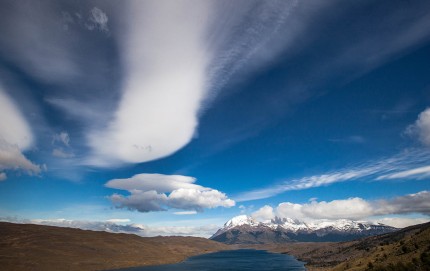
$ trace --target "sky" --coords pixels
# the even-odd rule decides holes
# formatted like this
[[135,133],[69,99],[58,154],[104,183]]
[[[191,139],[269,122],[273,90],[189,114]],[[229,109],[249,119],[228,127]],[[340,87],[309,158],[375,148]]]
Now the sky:
[[379,223],[401,227],[430,221],[430,3],[426,1],[299,1],[210,0],[144,1],[73,1],[5,0],[0,3],[0,159],[0,220],[21,223],[35,223],[92,229],[115,228],[125,232],[141,228],[140,235],[191,235],[209,237],[231,217],[246,214],[259,221],[288,217],[307,222],[346,219]]

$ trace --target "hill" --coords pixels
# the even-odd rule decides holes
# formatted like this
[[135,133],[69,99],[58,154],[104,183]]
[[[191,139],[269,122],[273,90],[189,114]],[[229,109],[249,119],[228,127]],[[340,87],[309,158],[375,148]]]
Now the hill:
[[274,252],[287,253],[295,256],[301,260],[307,262],[307,267],[311,270],[331,270],[338,271],[342,270],[367,271],[395,271],[420,270],[425,271],[430,270],[430,223],[426,223],[405,228],[396,232],[370,237],[355,241],[335,243],[300,243],[285,245],[273,245],[265,246],[264,248]]
[[0,222],[0,265],[2,270],[94,270],[112,269],[138,266],[164,264],[179,262],[191,256],[222,250],[229,249],[227,245],[206,239],[194,237],[141,237],[131,234],[113,233],[28,224],[17,224]]

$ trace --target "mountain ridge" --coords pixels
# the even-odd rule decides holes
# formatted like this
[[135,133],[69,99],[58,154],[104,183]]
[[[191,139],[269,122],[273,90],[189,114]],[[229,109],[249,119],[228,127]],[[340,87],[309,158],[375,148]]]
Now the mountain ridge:
[[296,219],[276,217],[273,219],[262,222],[258,222],[249,216],[243,215],[234,217],[226,222],[210,239],[228,244],[258,244],[277,243],[300,242],[327,242],[348,241],[363,237],[377,235],[398,230],[399,229],[382,224],[373,224],[369,222],[342,219],[334,221],[323,221],[308,223],[303,222]]

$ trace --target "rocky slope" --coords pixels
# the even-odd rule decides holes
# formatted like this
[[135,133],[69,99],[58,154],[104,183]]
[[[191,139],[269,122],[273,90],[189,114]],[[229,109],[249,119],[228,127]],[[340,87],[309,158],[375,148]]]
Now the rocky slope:
[[305,223],[300,221],[287,218],[282,219],[276,218],[266,222],[257,222],[247,215],[241,215],[233,218],[225,223],[223,228],[219,229],[210,239],[227,244],[264,244],[277,243],[300,242],[334,242],[352,240],[363,237],[377,235],[395,231],[398,229],[382,224],[373,224],[365,222],[360,222],[348,220],[326,221],[315,223]]

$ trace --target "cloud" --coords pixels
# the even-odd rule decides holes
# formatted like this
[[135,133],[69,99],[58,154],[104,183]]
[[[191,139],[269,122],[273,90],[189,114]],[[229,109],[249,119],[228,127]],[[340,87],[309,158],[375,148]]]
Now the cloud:
[[109,197],[115,206],[119,208],[126,208],[130,210],[136,210],[140,212],[163,211],[169,208],[180,209],[191,211],[202,212],[205,208],[228,207],[234,206],[235,202],[227,197],[224,193],[214,189],[205,187],[195,184],[196,179],[192,177],[179,175],[145,174],[137,174],[130,178],[126,179],[115,179],[108,181],[105,185],[106,187],[128,191],[131,195],[125,196],[118,194],[114,194]]
[[[378,180],[402,178],[411,178],[418,179],[427,177],[429,170],[428,166],[422,166],[423,164],[427,163],[430,158],[430,151],[417,149],[419,150],[406,150],[398,154],[391,157],[372,161],[355,166],[334,171],[319,175],[308,176],[302,178],[284,181],[266,188],[257,189],[250,191],[244,192],[234,197],[236,201],[240,202],[245,201],[268,198],[282,193],[287,191],[296,190],[302,190],[316,187],[325,186],[335,183],[356,180]],[[419,165],[422,167],[414,168]]]
[[86,24],[86,27],[90,30],[98,29],[105,32],[109,32],[108,25],[108,18],[106,14],[100,9],[96,7],[95,7],[91,9],[89,19],[89,23]]
[[33,142],[33,137],[31,129],[23,114],[22,114],[13,100],[0,88],[0,121],[2,124],[0,127],[0,137],[6,142],[10,144],[18,146],[21,150],[25,150],[32,146]]
[[63,131],[58,134],[54,134],[52,142],[53,144],[57,142],[61,142],[62,143],[66,146],[69,147],[70,139],[70,137],[68,133]]
[[335,200],[327,202],[325,201],[313,201],[309,203],[301,204],[286,202],[280,203],[275,209],[267,205],[261,208],[252,214],[253,217],[265,220],[272,219],[277,216],[283,218],[289,218],[307,221],[326,219],[327,220],[332,220],[345,219],[356,220],[369,219],[374,216],[400,215],[413,214],[430,215],[430,191],[422,191],[418,193],[401,196],[386,200],[382,200],[368,201],[358,197],[345,199]]
[[309,217],[317,219],[350,219],[355,220],[363,218],[368,216],[372,212],[372,208],[370,204],[366,201],[360,198],[350,198],[345,200],[336,200],[329,202],[322,201],[317,203],[316,201],[306,204],[302,205],[302,211],[305,217]]
[[106,222],[115,223],[125,223],[130,222],[130,219],[120,219],[116,218],[114,219],[110,219],[106,220]]
[[6,180],[6,173],[1,172],[5,170],[21,170],[29,174],[40,174],[41,168],[26,158],[22,151],[29,149],[33,143],[33,135],[30,127],[25,118],[19,110],[18,108],[9,96],[0,89],[0,121],[3,125],[0,125],[0,174],[2,174],[2,179]]
[[178,211],[180,212],[175,212],[172,214],[179,215],[193,215],[198,213],[195,211]]
[[[52,141],[52,145],[55,147],[52,152],[52,156],[65,159],[69,158],[73,158],[75,156],[71,148],[70,143],[70,137],[68,133],[64,131],[61,132],[57,134],[54,134]],[[66,148],[67,150],[64,149]]]
[[140,212],[162,211],[166,211],[166,205],[168,201],[168,198],[166,194],[158,193],[154,190],[150,191],[141,191],[139,190],[135,191],[133,190],[129,196],[125,196],[118,194],[114,194],[109,197],[113,204],[118,208],[126,208],[130,210],[136,210]]
[[191,189],[201,187],[195,184],[196,178],[187,176],[177,175],[150,174],[137,174],[130,178],[126,179],[114,179],[107,182],[105,186],[111,188],[119,189],[128,191],[135,190],[146,191],[155,190],[159,192],[168,192],[182,188]]
[[123,53],[122,60],[127,72],[124,80],[121,100],[112,120],[106,129],[94,131],[89,135],[89,143],[95,152],[89,162],[101,166],[117,162],[136,163],[150,161],[170,155],[185,146],[192,138],[198,123],[197,119],[199,110],[207,92],[206,84],[207,78],[205,73],[211,57],[204,42],[204,38],[206,34],[208,13],[211,7],[209,1],[194,1],[183,0],[174,2],[156,1],[130,1],[129,28],[122,40],[121,47]]
[[73,153],[69,153],[65,151],[61,148],[55,148],[54,150],[53,148],[52,154],[53,156],[61,158],[71,158],[75,156]]
[[385,217],[387,218],[383,218],[374,220],[372,221],[376,223],[381,223],[387,225],[398,228],[402,228],[414,225],[430,222],[430,218],[419,218],[399,217]]
[[[221,88],[229,82],[231,78],[237,78],[266,65],[285,49],[283,45],[291,43],[296,29],[278,35],[288,23],[299,1],[286,2],[280,1],[267,2],[251,1],[239,1],[234,3],[226,1],[204,1],[180,0],[173,3],[166,1],[130,1],[127,10],[127,34],[117,37],[120,45],[121,57],[125,72],[119,105],[108,123],[102,130],[96,129],[89,132],[88,142],[93,151],[87,163],[98,166],[110,166],[114,164],[147,162],[173,154],[191,141],[198,127],[199,117],[216,96]],[[293,16],[297,22],[301,20],[301,16]]]
[[9,170],[20,170],[25,172],[31,175],[35,174],[39,174],[41,171],[41,167],[33,163],[24,156],[20,150],[17,145],[12,145],[0,138],[0,171]]
[[77,228],[85,230],[104,231],[118,233],[128,233],[146,237],[159,236],[192,236],[208,238],[219,229],[219,225],[188,226],[151,226],[140,224],[123,224],[129,222],[128,219],[113,219],[106,221],[71,220],[63,219],[27,219],[5,218],[0,217],[0,221],[18,223],[46,225],[64,227]]
[[430,166],[423,166],[425,167],[421,167],[408,170],[394,173],[380,176],[376,179],[378,180],[391,179],[405,179],[410,178],[417,179],[421,179],[425,178],[430,177]]
[[7,179],[7,177],[6,173],[2,172],[0,172],[0,181],[3,181]]
[[252,214],[252,217],[256,220],[260,221],[264,221],[272,219],[274,216],[274,212],[273,207],[269,206],[270,205],[266,205],[264,206]]
[[415,123],[407,127],[406,131],[405,132],[406,134],[412,136],[410,137],[415,137],[424,145],[430,147],[430,108],[427,108],[427,109],[420,113]]
[[420,191],[422,192],[397,197],[390,200],[385,200],[377,201],[375,209],[376,214],[397,214],[418,213],[426,215],[430,215],[430,191]]
[[[339,18],[336,9],[337,1],[326,1],[317,4],[298,1],[205,1],[182,0],[173,2],[156,0],[152,1],[126,1],[119,9],[116,1],[104,1],[96,5],[84,2],[54,4],[50,1],[40,3],[11,1],[0,17],[0,31],[8,38],[0,40],[0,52],[6,62],[40,85],[56,85],[55,90],[47,90],[42,93],[48,103],[69,113],[72,117],[85,122],[76,126],[90,150],[82,163],[101,166],[107,166],[146,162],[169,156],[182,148],[194,138],[199,124],[199,117],[222,88],[231,81],[240,80],[266,66],[276,62],[280,54],[286,58],[314,43],[314,38],[326,42],[319,34],[319,22],[324,22],[324,15],[337,13],[329,18]],[[368,29],[373,31],[359,31],[373,34],[369,37],[357,36],[352,42],[346,39],[336,46],[341,48],[327,57],[336,61],[328,66],[320,64],[330,62],[325,58],[299,70],[307,70],[309,75],[322,74],[325,79],[328,75],[318,71],[332,71],[336,68],[374,64],[417,43],[428,36],[427,24],[428,19],[425,15],[415,16],[418,4],[410,7],[400,14],[389,9],[386,16],[391,19],[381,24],[384,28],[376,30],[374,26],[359,27],[364,20],[353,21],[353,29]],[[299,87],[282,87],[281,99],[276,95],[278,101],[304,100],[302,92],[306,92],[307,86]],[[269,117],[265,120],[250,118],[253,125],[246,121],[239,131],[245,131],[232,144],[242,140],[249,130],[259,131]],[[82,28],[99,30],[110,35],[97,35]],[[306,81],[316,85],[322,80],[305,80],[300,76],[300,82]],[[400,25],[400,34],[392,30],[393,25]],[[356,5],[346,6],[345,11],[352,9]],[[296,81],[292,74],[288,81]],[[284,104],[278,103],[283,108],[288,108]]]

